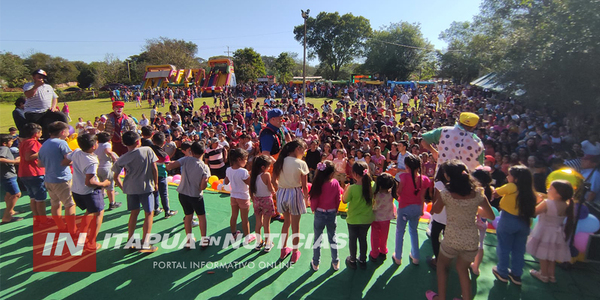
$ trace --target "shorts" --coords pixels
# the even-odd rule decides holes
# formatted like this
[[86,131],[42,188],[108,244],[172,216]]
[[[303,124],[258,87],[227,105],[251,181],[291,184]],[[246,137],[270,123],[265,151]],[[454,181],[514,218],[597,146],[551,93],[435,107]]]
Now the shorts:
[[142,194],[127,194],[127,208],[129,211],[136,210],[140,209],[140,203],[145,213],[149,213],[154,211],[154,198],[152,193],[146,193]]
[[72,193],[74,202],[79,208],[88,212],[89,213],[97,213],[103,211],[105,206],[103,196],[102,189],[95,189],[92,193],[83,195],[75,193]]
[[25,187],[31,199],[36,201],[41,202],[45,201],[47,197],[47,192],[46,188],[44,184],[44,175],[39,176],[31,177],[20,177],[21,181]]
[[280,212],[286,212],[292,215],[299,215],[307,213],[306,206],[304,200],[304,196],[301,187],[297,187],[295,188],[279,188],[276,193],[277,203],[277,207]]
[[111,191],[114,190],[114,174],[111,169],[99,168],[98,168],[97,172],[97,176],[99,181],[102,182],[105,180],[109,180],[110,181],[110,185],[104,189]]
[[232,207],[233,208],[245,209],[249,209],[251,200],[247,199],[248,200],[238,198],[230,197],[230,204]]
[[0,196],[3,196],[7,194],[14,195],[21,193],[17,180],[17,177],[13,177],[9,178],[3,178],[0,182],[0,188],[1,194]]
[[50,197],[52,207],[60,204],[61,203],[66,207],[70,207],[75,205],[71,193],[71,180],[66,182],[56,183],[45,183],[46,188]]
[[451,259],[454,258],[458,257],[464,260],[469,262],[473,262],[478,252],[478,250],[461,250],[455,249],[446,245],[445,244],[443,240],[440,246],[440,253],[441,253],[445,256]]
[[197,215],[202,216],[200,215],[205,215],[205,209],[203,197],[202,195],[198,197],[193,197],[182,194],[179,194],[179,200],[182,207],[185,215],[192,215],[195,211]]
[[266,215],[271,216],[275,213],[275,209],[273,201],[272,196],[269,196],[265,197],[255,197],[253,205],[254,209],[254,214],[257,215]]

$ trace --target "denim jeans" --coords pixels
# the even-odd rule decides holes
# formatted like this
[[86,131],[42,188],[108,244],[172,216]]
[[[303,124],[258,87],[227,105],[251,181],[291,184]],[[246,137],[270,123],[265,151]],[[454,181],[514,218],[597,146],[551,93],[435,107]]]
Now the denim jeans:
[[411,239],[411,254],[413,258],[418,259],[420,258],[419,251],[419,245],[417,229],[418,223],[424,206],[415,204],[414,205],[410,205],[403,208],[398,208],[397,212],[398,220],[397,218],[396,234],[395,257],[400,260],[402,256],[403,240],[404,237],[407,221],[409,226],[409,232]]
[[524,262],[524,257],[526,250],[526,244],[528,236],[530,232],[530,227],[519,217],[506,212],[502,210],[500,217],[501,218],[496,229],[498,243],[496,248],[498,258],[497,271],[502,277],[506,278],[508,277],[509,261],[510,263],[511,273],[515,276],[521,276],[523,272]]
[[336,212],[327,212],[315,211],[314,218],[314,230],[313,255],[313,262],[315,265],[319,265],[320,259],[320,254],[321,246],[323,238],[322,234],[324,229],[326,228],[328,237],[329,245],[331,250],[332,262],[337,264],[338,258],[337,240],[335,234],[337,225],[336,222]]
[[[159,205],[162,201],[162,206],[165,211],[168,212],[170,211],[168,195],[168,189],[167,178],[159,177],[158,180],[158,191],[154,191],[153,193],[155,202],[154,203],[154,211],[158,210],[160,206]],[[159,201],[159,195],[160,197],[160,202]]]

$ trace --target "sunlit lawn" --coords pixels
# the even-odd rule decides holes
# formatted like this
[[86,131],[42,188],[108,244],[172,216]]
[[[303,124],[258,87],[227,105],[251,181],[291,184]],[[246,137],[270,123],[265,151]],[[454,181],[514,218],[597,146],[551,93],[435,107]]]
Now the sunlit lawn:
[[[94,121],[94,117],[112,112],[111,101],[107,98],[102,99],[86,100],[69,102],[70,114],[72,120],[71,125],[75,125],[79,117],[82,117],[85,121],[90,120]],[[10,103],[0,103],[0,133],[7,133],[9,127],[14,126],[12,115],[14,108],[14,104]],[[151,108],[147,101],[142,103],[142,107],[135,107],[135,102],[129,102],[125,104],[125,113],[130,114],[139,120],[144,113],[148,118]],[[205,100],[209,106],[213,106],[213,97],[206,97],[204,98],[196,98],[194,102],[194,106],[197,111]],[[319,109],[327,98],[308,98],[307,101],[315,105]],[[164,107],[159,107],[159,111],[164,113],[168,111],[168,104]],[[259,98],[258,101],[262,101],[265,98]],[[62,103],[59,103],[59,107],[62,107]]]

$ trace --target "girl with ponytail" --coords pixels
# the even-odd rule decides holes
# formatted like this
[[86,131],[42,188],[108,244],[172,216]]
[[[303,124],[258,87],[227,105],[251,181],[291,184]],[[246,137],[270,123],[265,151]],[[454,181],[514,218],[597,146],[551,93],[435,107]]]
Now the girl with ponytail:
[[559,261],[563,262],[570,261],[571,255],[568,243],[575,230],[574,207],[573,195],[574,191],[572,185],[568,181],[560,180],[556,180],[551,183],[547,193],[548,198],[540,203],[536,207],[536,215],[539,215],[539,220],[528,239],[526,248],[528,253],[540,260],[540,270],[531,270],[529,274],[543,282],[556,282],[555,275],[555,262]]
[[431,185],[431,181],[428,177],[421,174],[421,160],[416,156],[409,154],[404,160],[404,164],[407,172],[400,175],[400,181],[397,188],[398,204],[397,215],[398,217],[396,229],[396,239],[395,252],[393,256],[393,261],[399,265],[401,264],[403,240],[407,222],[411,239],[411,252],[410,256],[412,263],[418,265],[420,256],[419,253],[419,245],[417,229],[418,223],[420,218],[423,214],[423,207],[425,194],[427,190]]
[[[368,164],[359,161],[353,164],[351,174],[356,183],[349,186],[346,190],[342,201],[348,204],[347,216],[346,220],[348,224],[350,256],[347,257],[345,262],[348,268],[357,269],[357,260],[362,269],[366,269],[367,241],[367,234],[371,224],[375,219],[373,211],[373,182],[369,172]],[[360,245],[360,256],[357,257],[357,240]]]

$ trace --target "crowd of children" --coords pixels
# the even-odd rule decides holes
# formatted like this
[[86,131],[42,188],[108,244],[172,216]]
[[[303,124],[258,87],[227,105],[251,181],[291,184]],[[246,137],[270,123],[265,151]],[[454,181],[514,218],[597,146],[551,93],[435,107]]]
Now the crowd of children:
[[[10,149],[14,140],[8,135],[1,135],[2,186],[6,204],[2,223],[16,221],[14,206],[21,193],[16,182],[17,176],[28,192],[35,226],[55,224],[73,234],[82,230],[89,232],[86,248],[97,249],[95,238],[101,226],[104,208],[103,194],[107,194],[110,210],[121,206],[115,199],[115,184],[126,195],[129,218],[127,247],[146,252],[156,252],[157,246],[149,244],[154,217],[164,211],[166,219],[176,214],[169,204],[166,177],[175,172],[181,176],[177,190],[184,215],[184,227],[188,240],[186,247],[194,248],[193,226],[199,225],[201,248],[209,245],[203,192],[211,175],[215,175],[231,186],[230,234],[246,243],[256,242],[255,249],[270,252],[274,247],[270,225],[271,216],[276,212],[283,213],[281,260],[291,255],[290,263],[300,260],[299,238],[301,217],[310,208],[314,214],[314,243],[311,267],[317,272],[321,261],[320,251],[325,229],[331,250],[332,268],[337,271],[340,266],[337,238],[337,213],[340,202],[348,204],[346,221],[349,235],[349,255],[344,261],[348,268],[366,268],[368,254],[372,260],[386,260],[390,221],[397,218],[393,263],[402,264],[403,242],[407,223],[411,242],[410,261],[417,266],[421,259],[417,228],[425,202],[432,201],[431,241],[434,257],[426,261],[438,271],[438,292],[427,291],[427,299],[446,299],[447,265],[456,257],[463,300],[471,297],[469,270],[477,276],[482,259],[486,222],[495,218],[491,205],[501,210],[497,228],[497,265],[492,271],[499,281],[520,285],[526,251],[540,259],[540,271],[532,270],[530,274],[543,282],[555,282],[554,262],[569,258],[567,239],[572,236],[573,189],[568,182],[552,182],[545,201],[539,201],[533,186],[540,192],[546,192],[544,184],[535,184],[567,158],[579,159],[584,155],[600,155],[600,144],[594,139],[588,140],[583,151],[568,148],[574,143],[577,125],[567,120],[560,121],[554,112],[544,112],[552,118],[539,120],[540,113],[531,111],[514,102],[491,102],[470,90],[453,87],[412,90],[398,86],[391,88],[353,89],[353,97],[344,97],[334,109],[328,101],[319,109],[284,91],[280,101],[271,99],[268,87],[264,105],[242,96],[237,98],[229,91],[214,108],[203,105],[199,111],[190,110],[189,94],[171,98],[171,110],[166,116],[151,114],[150,124],[141,128],[142,137],[135,131],[124,132],[121,139],[128,152],[119,157],[111,151],[110,138],[106,133],[82,134],[78,137],[79,150],[72,152],[65,141],[69,131],[67,123],[55,122],[48,127],[51,137],[40,144],[41,129],[38,124],[26,123],[20,133],[17,160]],[[472,171],[455,159],[436,166],[435,157],[420,147],[422,132],[445,125],[453,125],[460,110],[477,113],[485,120],[475,133],[485,142],[485,166]],[[297,139],[282,144],[278,158],[260,153],[259,135],[270,108],[281,108],[287,116],[283,129]],[[62,205],[67,217],[75,216],[75,205],[96,218],[93,224],[84,223],[77,229],[70,218],[61,218]],[[133,239],[140,207],[145,211],[142,240]],[[45,217],[47,193],[51,200],[52,220]],[[251,205],[256,217],[254,234],[248,218]],[[530,236],[531,219],[538,214],[543,215]],[[415,108],[409,108],[404,98],[412,92]],[[291,225],[291,248],[287,244]],[[241,219],[241,231],[237,230],[239,215]],[[124,168],[124,179],[118,176]],[[391,170],[398,172],[394,179]]]

